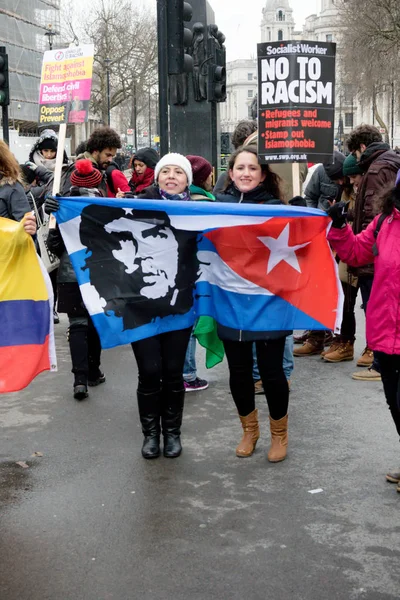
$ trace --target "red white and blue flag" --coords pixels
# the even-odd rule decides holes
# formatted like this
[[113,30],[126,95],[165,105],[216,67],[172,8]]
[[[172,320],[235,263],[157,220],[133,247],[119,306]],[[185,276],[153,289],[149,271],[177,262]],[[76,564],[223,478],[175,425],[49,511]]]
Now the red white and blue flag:
[[76,272],[83,298],[97,328],[104,348],[116,346],[164,332],[191,326],[200,315],[209,315],[222,325],[238,330],[261,331],[304,329],[337,330],[340,325],[342,313],[342,294],[335,261],[326,238],[330,220],[321,210],[284,206],[115,199],[69,198],[60,200],[61,206],[56,218]]

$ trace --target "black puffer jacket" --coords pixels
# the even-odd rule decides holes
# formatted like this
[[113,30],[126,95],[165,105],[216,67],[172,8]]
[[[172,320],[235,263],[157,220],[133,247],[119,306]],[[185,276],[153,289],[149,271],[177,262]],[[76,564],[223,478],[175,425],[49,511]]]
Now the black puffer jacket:
[[[277,199],[260,186],[251,191],[246,193],[242,193],[232,184],[223,192],[216,194],[216,200],[220,202],[226,202],[248,204],[258,204],[279,205],[283,204],[281,200]],[[232,329],[218,324],[218,335],[221,340],[243,341],[250,341],[274,339],[278,339],[290,335],[293,331],[248,331]]]

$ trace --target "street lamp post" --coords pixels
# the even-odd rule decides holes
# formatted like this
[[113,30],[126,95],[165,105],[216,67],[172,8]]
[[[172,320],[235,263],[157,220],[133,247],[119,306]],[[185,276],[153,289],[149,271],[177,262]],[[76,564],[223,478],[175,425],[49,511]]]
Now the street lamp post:
[[44,35],[48,37],[49,46],[50,52],[53,48],[53,39],[56,34],[56,32],[52,29],[52,25],[50,23]]
[[108,126],[110,126],[111,122],[111,114],[110,93],[110,67],[111,59],[105,57],[104,62],[106,66],[107,86],[107,116]]

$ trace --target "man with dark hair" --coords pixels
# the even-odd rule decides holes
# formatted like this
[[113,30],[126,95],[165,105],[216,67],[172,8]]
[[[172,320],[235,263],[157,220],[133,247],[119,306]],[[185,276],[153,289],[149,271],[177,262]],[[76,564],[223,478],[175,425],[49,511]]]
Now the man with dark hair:
[[[86,150],[75,158],[80,159],[88,159],[92,161],[95,167],[101,171],[105,171],[115,157],[117,150],[122,146],[120,137],[115,130],[109,127],[103,127],[95,129],[89,138],[86,143]],[[70,177],[75,166],[71,166],[65,174],[61,187],[61,195],[68,195],[71,186]],[[102,183],[97,187],[107,196],[107,189],[106,178],[104,174]]]
[[[382,136],[377,128],[366,124],[362,124],[354,129],[350,134],[347,143],[349,150],[357,157],[358,165],[363,173],[363,177],[357,191],[353,229],[356,235],[363,231],[381,211],[382,196],[387,188],[395,186],[397,173],[400,168],[400,156],[390,148],[389,144],[383,142]],[[367,381],[380,381],[379,366],[374,358],[373,352],[367,346],[356,366],[369,367],[353,374],[353,379]],[[374,276],[374,266],[371,264],[351,270],[357,275],[362,296],[364,308],[366,310],[370,295]]]

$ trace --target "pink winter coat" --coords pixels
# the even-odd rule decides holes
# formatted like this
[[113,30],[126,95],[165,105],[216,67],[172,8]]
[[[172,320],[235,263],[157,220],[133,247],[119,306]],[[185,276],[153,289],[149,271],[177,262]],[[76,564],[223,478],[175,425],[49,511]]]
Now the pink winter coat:
[[[356,236],[349,225],[342,229],[331,228],[328,236],[328,240],[343,262],[351,266],[357,267],[375,262],[375,274],[370,299],[367,306],[366,323],[366,335],[369,347],[373,350],[383,352],[390,355],[400,355],[400,212],[395,208],[392,214],[383,221],[380,231],[376,240],[374,234],[379,219],[379,215],[370,223],[366,229]],[[378,249],[378,256],[374,257],[373,248],[375,241]]]

